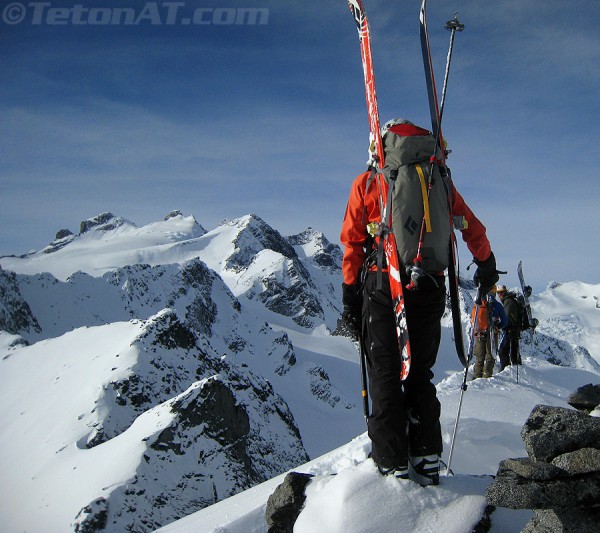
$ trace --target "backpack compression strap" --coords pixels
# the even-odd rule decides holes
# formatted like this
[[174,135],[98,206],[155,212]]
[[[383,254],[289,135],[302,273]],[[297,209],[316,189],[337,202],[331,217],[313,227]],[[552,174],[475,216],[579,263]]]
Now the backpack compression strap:
[[429,201],[426,182],[423,169],[420,163],[415,165],[415,166],[420,179],[421,188],[423,201],[424,215],[426,230],[428,233],[432,232],[430,212],[429,205]]

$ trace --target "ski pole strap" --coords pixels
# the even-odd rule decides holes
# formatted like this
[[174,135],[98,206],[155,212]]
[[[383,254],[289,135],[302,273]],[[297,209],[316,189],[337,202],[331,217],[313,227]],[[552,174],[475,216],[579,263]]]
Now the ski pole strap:
[[424,172],[421,164],[417,164],[416,169],[419,176],[421,187],[423,202],[424,213],[424,217],[426,232],[432,232],[430,212],[429,203],[428,199],[427,186],[425,180]]

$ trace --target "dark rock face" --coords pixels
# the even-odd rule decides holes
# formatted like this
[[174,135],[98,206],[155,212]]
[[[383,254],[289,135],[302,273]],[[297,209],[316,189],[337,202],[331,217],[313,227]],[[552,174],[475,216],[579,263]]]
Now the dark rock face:
[[13,272],[5,271],[0,268],[0,329],[12,334],[17,335],[24,332],[40,332],[41,329],[28,304],[23,298],[21,294],[16,280],[16,276]]
[[[212,326],[216,318],[218,312],[216,303],[212,299],[211,294],[213,285],[217,277],[215,273],[208,268],[203,262],[197,260],[189,263],[183,270],[181,274],[181,286],[194,295],[194,299],[187,308],[187,319],[189,323],[193,324],[198,331],[205,335],[212,336]],[[239,302],[237,302],[237,310],[239,310]]]
[[180,421],[182,429],[194,428],[204,423],[204,434],[222,446],[234,447],[248,437],[250,426],[248,413],[242,405],[237,403],[236,399],[231,391],[222,381],[215,379],[210,379],[202,389],[198,402],[193,403],[177,402],[173,403],[173,410],[180,412]]
[[227,268],[236,272],[240,272],[250,265],[258,252],[265,249],[269,249],[289,259],[297,259],[297,255],[293,247],[281,234],[269,226],[261,219],[255,215],[251,215],[249,219],[234,241],[235,250],[227,259]]
[[61,229],[56,233],[55,240],[42,250],[43,254],[48,254],[53,253],[65,247],[75,239],[75,235],[68,229]]
[[108,513],[108,505],[105,498],[99,498],[83,508],[76,517],[74,527],[75,533],[92,533],[104,530],[106,526]]
[[314,242],[318,249],[313,258],[316,264],[325,269],[332,271],[341,271],[340,265],[343,257],[340,247],[328,241],[322,233],[310,228],[301,233],[287,238],[290,243],[295,246],[308,244]]
[[272,495],[268,498],[265,515],[268,527],[268,533],[292,533],[295,522],[304,504],[306,497],[304,492],[312,476],[309,474],[294,472],[290,472],[285,477],[283,483],[278,486]]
[[57,240],[61,240],[73,235],[73,233],[68,229],[60,229],[56,234],[55,239]]
[[299,261],[290,261],[286,270],[287,279],[281,281],[274,275],[267,276],[262,281],[265,289],[259,296],[260,301],[270,310],[281,315],[291,317],[294,322],[303,327],[309,328],[314,326],[312,318],[323,318],[323,310],[315,292],[316,288],[312,283],[310,276]]
[[486,490],[487,504],[515,509],[534,509],[535,515],[522,532],[528,533],[597,532],[600,514],[600,419],[592,417],[585,413],[563,408],[538,405],[532,411],[521,432],[529,458],[507,459],[500,463],[496,479]]
[[172,211],[164,217],[164,221],[166,221],[172,218],[179,217],[177,216],[182,216],[182,214],[181,210],[177,209]]
[[600,385],[594,385],[590,383],[579,388],[574,393],[569,396],[568,404],[581,411],[589,413],[590,412],[600,405]]
[[95,228],[103,231],[107,231],[118,228],[126,222],[122,217],[115,217],[111,212],[106,212],[89,219],[80,222],[80,234],[83,234]]

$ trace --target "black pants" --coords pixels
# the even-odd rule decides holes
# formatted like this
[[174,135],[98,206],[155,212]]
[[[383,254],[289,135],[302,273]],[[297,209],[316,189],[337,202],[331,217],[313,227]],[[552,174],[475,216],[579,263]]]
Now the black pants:
[[500,345],[499,348],[499,357],[502,371],[507,366],[521,364],[521,359],[519,351],[520,330],[511,328],[506,330]]
[[372,443],[372,457],[381,467],[406,466],[408,455],[415,456],[442,454],[442,440],[440,422],[440,404],[436,396],[436,389],[431,381],[441,336],[440,321],[445,308],[445,286],[443,278],[439,278],[438,287],[429,279],[424,279],[415,291],[404,291],[406,315],[410,339],[412,359],[409,376],[403,383],[400,379],[401,362],[398,347],[394,316],[387,274],[382,274],[383,285],[381,291],[376,288],[377,274],[368,273],[364,289],[363,308],[363,336],[367,358],[367,365],[371,403],[371,414],[368,420],[368,434]]

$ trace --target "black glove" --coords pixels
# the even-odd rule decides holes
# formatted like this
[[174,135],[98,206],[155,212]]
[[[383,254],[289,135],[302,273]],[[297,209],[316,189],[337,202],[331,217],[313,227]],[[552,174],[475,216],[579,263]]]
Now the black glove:
[[360,286],[359,284],[348,285],[343,282],[342,287],[342,299],[343,307],[342,318],[353,338],[358,339],[361,329],[362,301]]
[[496,266],[496,262],[494,254],[492,252],[487,260],[483,261],[480,261],[476,259],[474,261],[477,266],[474,276],[474,280],[476,285],[481,288],[481,293],[486,294],[490,291],[499,279],[499,277]]

